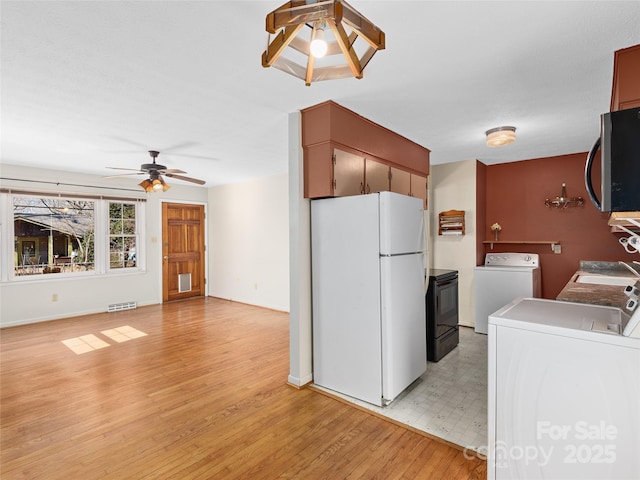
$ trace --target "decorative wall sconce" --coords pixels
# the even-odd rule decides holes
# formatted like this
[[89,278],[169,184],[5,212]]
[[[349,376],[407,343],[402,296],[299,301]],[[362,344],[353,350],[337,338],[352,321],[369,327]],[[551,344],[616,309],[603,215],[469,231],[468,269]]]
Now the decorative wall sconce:
[[[266,68],[272,66],[305,81],[307,87],[314,81],[335,79],[353,76],[359,79],[363,77],[363,70],[376,52],[385,48],[385,33],[343,0],[316,1],[310,0],[291,0],[266,16],[266,30],[270,34],[268,46],[262,55],[262,66]],[[347,63],[339,63],[340,53]],[[291,54],[288,58],[282,54],[286,51]]]
[[549,207],[553,206],[557,208],[566,208],[570,206],[584,206],[584,200],[581,196],[573,197],[567,197],[566,190],[566,184],[563,182],[561,196],[555,198],[551,200],[549,198],[545,199],[545,206]]

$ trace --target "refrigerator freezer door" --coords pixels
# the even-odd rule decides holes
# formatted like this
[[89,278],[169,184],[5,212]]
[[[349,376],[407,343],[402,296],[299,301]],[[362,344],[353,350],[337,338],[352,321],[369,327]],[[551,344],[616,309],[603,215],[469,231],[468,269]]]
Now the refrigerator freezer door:
[[391,192],[380,192],[380,248],[380,254],[385,255],[391,255],[420,252],[424,250],[424,231],[423,221],[424,213],[422,200],[416,197],[411,197]]
[[376,405],[382,405],[380,294],[380,279],[378,205],[378,195],[363,195],[312,201],[312,235],[313,343],[314,383]]
[[422,254],[413,254],[390,257],[381,257],[382,363],[382,393],[385,401],[391,401],[417,378],[425,372],[427,367],[426,352],[426,326],[425,301],[423,285]]

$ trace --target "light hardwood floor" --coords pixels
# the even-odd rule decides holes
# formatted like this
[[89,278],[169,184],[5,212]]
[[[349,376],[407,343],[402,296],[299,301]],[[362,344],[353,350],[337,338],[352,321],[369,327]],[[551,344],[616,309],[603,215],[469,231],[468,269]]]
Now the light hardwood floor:
[[[99,314],[9,328],[1,331],[0,369],[0,475],[3,480],[108,479],[405,479],[465,479],[487,478],[484,460],[466,458],[462,451],[307,388],[299,390],[285,384],[288,374],[288,314],[212,298],[200,298],[122,312]],[[111,346],[77,355],[60,341],[93,333]],[[99,332],[126,324],[149,335],[119,344]]]

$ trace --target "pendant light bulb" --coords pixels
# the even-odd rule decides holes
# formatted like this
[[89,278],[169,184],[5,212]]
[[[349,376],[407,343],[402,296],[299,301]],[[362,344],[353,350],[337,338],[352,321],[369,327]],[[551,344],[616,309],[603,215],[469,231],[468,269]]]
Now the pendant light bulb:
[[314,38],[310,45],[310,50],[312,55],[316,58],[320,58],[324,57],[327,51],[328,46],[324,38],[324,28],[316,28]]

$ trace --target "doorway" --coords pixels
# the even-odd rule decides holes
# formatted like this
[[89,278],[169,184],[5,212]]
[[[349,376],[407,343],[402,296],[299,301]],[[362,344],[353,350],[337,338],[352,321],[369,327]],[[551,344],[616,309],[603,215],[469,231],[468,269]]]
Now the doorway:
[[205,222],[204,205],[200,205],[169,203],[162,203],[162,242],[163,266],[162,270],[163,302],[205,295],[205,263],[204,259],[205,245]]

